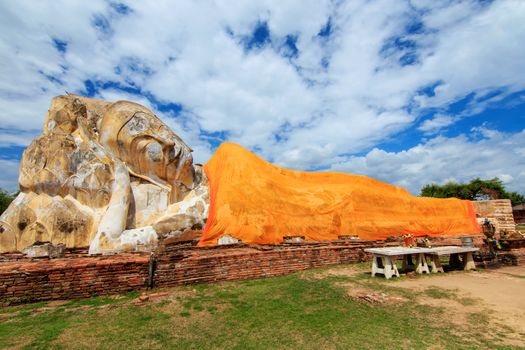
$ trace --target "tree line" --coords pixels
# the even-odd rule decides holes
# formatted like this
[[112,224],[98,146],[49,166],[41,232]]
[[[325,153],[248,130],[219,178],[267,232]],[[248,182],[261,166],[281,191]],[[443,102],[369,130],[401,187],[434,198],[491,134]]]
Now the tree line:
[[420,196],[426,197],[445,198],[449,198],[453,197],[461,199],[472,200],[510,199],[513,206],[520,204],[525,203],[525,196],[519,193],[507,191],[502,181],[497,177],[487,180],[476,178],[467,183],[448,182],[443,185],[431,184],[427,184],[421,189]]

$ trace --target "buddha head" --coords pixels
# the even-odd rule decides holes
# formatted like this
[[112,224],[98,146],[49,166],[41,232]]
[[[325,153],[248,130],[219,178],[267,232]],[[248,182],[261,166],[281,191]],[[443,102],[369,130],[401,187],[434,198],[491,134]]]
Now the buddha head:
[[99,140],[101,144],[129,167],[131,174],[151,180],[156,183],[167,186],[171,192],[171,202],[178,202],[193,186],[194,170],[192,164],[193,160],[190,148],[156,116],[146,108],[137,104],[125,101],[120,101],[111,105],[102,118],[98,127],[100,133]]

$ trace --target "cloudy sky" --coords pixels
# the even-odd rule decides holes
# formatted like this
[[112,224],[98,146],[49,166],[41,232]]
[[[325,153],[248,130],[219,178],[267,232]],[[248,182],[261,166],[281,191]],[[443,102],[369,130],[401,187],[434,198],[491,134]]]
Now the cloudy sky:
[[468,180],[474,177],[500,177],[510,189],[525,193],[525,0],[473,1],[398,0],[198,1],[22,1],[0,0],[0,188],[16,190],[19,161],[24,148],[40,133],[51,97],[69,92],[112,101],[126,99],[148,106],[193,148],[196,162],[205,163],[223,140],[242,144],[266,159],[287,168],[314,171],[339,171],[363,174],[404,187],[416,194],[425,183]]

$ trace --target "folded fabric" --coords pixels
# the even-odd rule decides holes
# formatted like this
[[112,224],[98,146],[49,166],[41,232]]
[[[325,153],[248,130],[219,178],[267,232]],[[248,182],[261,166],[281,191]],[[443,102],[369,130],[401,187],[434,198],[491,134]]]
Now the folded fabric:
[[281,243],[284,236],[304,236],[306,240],[335,240],[342,235],[358,235],[360,239],[374,240],[406,234],[438,236],[481,233],[472,203],[464,200],[416,197],[401,188],[364,176],[333,172],[307,172],[287,170],[267,162],[241,146],[231,143],[223,143],[204,167],[210,186],[210,203],[208,220],[199,246],[215,246],[219,238],[227,234],[248,244],[262,244]]

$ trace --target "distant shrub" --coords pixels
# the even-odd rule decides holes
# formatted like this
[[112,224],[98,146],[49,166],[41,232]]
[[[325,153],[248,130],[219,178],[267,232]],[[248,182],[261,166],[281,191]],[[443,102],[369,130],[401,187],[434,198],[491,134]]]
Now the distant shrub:
[[14,199],[16,195],[9,194],[8,192],[2,189],[0,189],[0,215],[7,209],[10,204]]
[[508,192],[500,179],[498,177],[488,180],[483,180],[479,178],[475,178],[468,183],[464,183],[448,182],[443,185],[434,184],[426,184],[421,190],[420,196],[440,198],[449,198],[453,197],[461,199],[472,200],[510,199],[513,206],[520,204],[525,203],[525,195],[515,192]]

